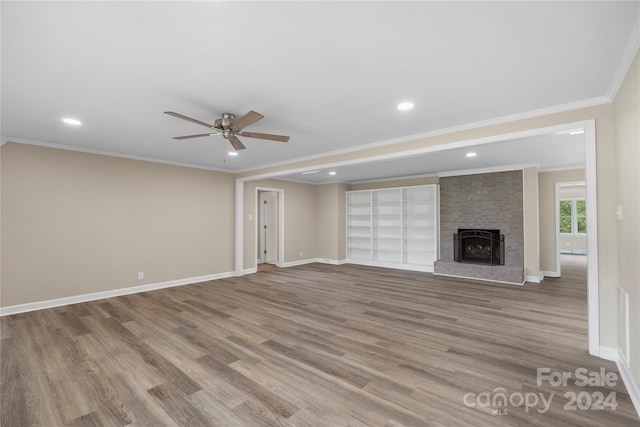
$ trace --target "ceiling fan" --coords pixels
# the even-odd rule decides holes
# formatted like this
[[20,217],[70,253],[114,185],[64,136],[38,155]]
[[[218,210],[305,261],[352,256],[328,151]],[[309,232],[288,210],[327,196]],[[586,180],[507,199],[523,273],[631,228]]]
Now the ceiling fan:
[[251,132],[242,132],[242,129],[256,122],[264,117],[264,116],[256,112],[252,111],[237,119],[234,114],[228,113],[223,113],[221,118],[216,119],[213,125],[173,112],[167,110],[166,114],[204,126],[214,130],[212,133],[208,133],[173,137],[173,139],[180,140],[217,135],[221,135],[231,143],[235,150],[241,150],[246,148],[237,136],[239,136],[285,142],[289,140],[288,136]]

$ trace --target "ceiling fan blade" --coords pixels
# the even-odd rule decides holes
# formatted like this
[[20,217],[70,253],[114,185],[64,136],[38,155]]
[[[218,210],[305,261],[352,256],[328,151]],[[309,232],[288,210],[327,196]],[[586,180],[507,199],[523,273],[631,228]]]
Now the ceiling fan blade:
[[234,129],[238,130],[238,131],[256,122],[265,116],[253,111],[251,111],[246,114],[238,119],[234,121],[233,125],[232,125]]
[[236,151],[237,150],[242,150],[246,148],[238,138],[234,135],[230,135],[227,139],[228,139]]
[[286,136],[278,135],[261,133],[249,132],[241,132],[243,133],[239,133],[239,135],[246,137],[263,139],[276,141],[283,142],[288,142],[290,137]]
[[200,134],[190,135],[185,136],[173,137],[172,139],[178,140],[182,140],[186,139],[204,137],[214,135],[216,135],[212,133],[208,133],[204,134]]
[[195,123],[209,128],[216,129],[213,125],[191,118],[187,116],[182,115],[178,113],[167,111],[169,112],[164,112],[165,114]]

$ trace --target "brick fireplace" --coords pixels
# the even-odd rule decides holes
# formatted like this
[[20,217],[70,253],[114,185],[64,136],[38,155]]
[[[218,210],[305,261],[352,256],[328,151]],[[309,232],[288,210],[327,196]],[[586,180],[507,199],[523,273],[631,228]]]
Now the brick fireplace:
[[503,172],[447,177],[440,177],[440,257],[434,264],[434,274],[521,284],[524,282],[523,184],[522,171]]

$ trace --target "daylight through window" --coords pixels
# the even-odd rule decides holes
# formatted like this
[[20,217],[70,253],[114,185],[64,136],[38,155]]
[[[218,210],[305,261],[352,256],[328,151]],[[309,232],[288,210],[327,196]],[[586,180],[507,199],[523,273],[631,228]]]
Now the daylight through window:
[[562,234],[569,234],[573,235],[582,234],[586,234],[586,201],[583,199],[574,199],[570,200],[561,200],[559,204],[559,216],[560,220],[559,225],[559,232]]

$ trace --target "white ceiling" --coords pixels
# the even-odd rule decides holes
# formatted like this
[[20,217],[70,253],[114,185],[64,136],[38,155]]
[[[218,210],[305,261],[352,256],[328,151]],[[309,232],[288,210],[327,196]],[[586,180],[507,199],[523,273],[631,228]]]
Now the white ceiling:
[[[15,141],[40,143],[82,150],[186,164],[235,172],[428,132],[573,103],[601,102],[615,91],[631,35],[638,21],[640,2],[390,2],[1,2],[2,64],[2,137]],[[232,146],[220,136],[177,142],[170,137],[204,132],[203,127],[161,114],[169,109],[210,123],[224,111],[240,115],[254,109],[266,117],[245,130],[290,135],[288,144],[241,137],[247,148],[233,159],[226,155]],[[370,165],[368,173],[353,165],[351,180],[369,179],[378,175],[399,176],[408,172],[433,173],[447,165],[458,154],[446,158]],[[83,126],[72,128],[60,122],[67,115],[82,120]],[[407,99],[416,103],[412,111],[398,112],[395,105]],[[484,154],[473,161],[485,165]],[[561,159],[560,163],[575,163],[575,159]],[[340,171],[341,180],[348,176],[346,169]]]
[[[584,134],[570,135],[567,131],[506,140],[467,147],[449,149],[396,158],[363,163],[321,168],[309,168],[303,172],[319,171],[312,174],[297,172],[283,175],[282,178],[295,181],[317,184],[331,182],[341,182],[354,183],[371,180],[377,180],[426,175],[436,175],[453,171],[461,173],[473,170],[488,170],[511,167],[537,166],[541,171],[550,170],[580,168],[585,166],[586,160],[585,139]],[[475,157],[467,157],[466,153],[476,153]],[[336,172],[331,176],[329,172]]]

